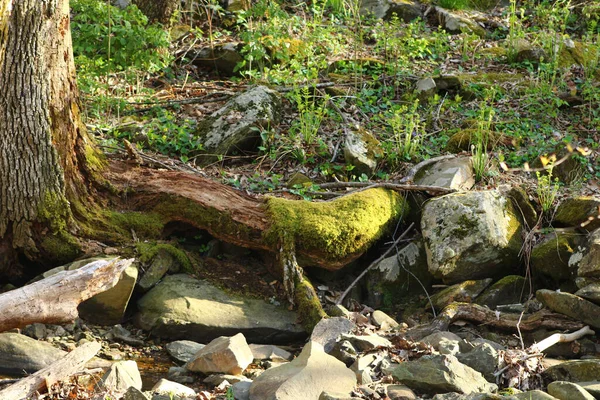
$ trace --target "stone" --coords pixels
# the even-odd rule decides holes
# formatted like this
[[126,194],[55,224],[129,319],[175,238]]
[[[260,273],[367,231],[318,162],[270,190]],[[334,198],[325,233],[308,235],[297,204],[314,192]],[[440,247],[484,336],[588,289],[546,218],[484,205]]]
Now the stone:
[[392,376],[399,382],[409,387],[414,390],[418,390],[430,394],[453,392],[468,394],[476,392],[492,392],[497,389],[497,385],[488,383],[480,373],[461,363],[453,355],[432,355],[422,357],[417,360],[409,361],[399,364],[393,371]]
[[292,354],[285,350],[273,345],[251,344],[249,346],[251,350],[253,355],[254,361],[265,360],[288,361],[292,359]]
[[182,367],[170,367],[168,371],[167,378],[168,380],[183,384],[189,384],[194,383],[195,379],[191,372],[189,372],[186,368]]
[[465,191],[471,189],[475,183],[473,165],[470,157],[455,157],[457,158],[444,159],[434,163],[426,165],[415,173],[414,183],[420,185],[436,186]]
[[373,381],[371,376],[374,371],[379,365],[382,359],[380,355],[374,354],[365,354],[358,357],[355,361],[351,366],[350,369],[356,373],[358,384],[362,384],[362,385],[371,383]]
[[132,360],[126,361],[119,361],[112,364],[106,373],[102,377],[100,381],[101,386],[105,389],[113,391],[117,393],[124,393],[131,387],[141,390],[142,388],[142,382],[140,373],[136,362]]
[[[596,279],[600,278],[600,229],[597,229],[589,235],[588,242],[581,258],[577,265],[577,277],[593,278]],[[576,252],[573,257],[577,254]]]
[[115,286],[108,290],[98,294],[80,304],[78,308],[80,318],[85,319],[99,325],[114,325],[120,323],[123,319],[138,276],[138,268],[134,265],[130,265],[122,273],[118,282]]
[[318,398],[318,400],[352,400],[353,396],[352,398],[349,393],[333,392],[327,391],[323,391]]
[[295,400],[299,399],[310,400],[317,400],[323,391],[340,392],[350,392],[356,384],[356,375],[341,362],[324,352],[323,346],[311,340],[303,349],[299,356],[290,362],[265,371],[251,383],[249,400]]
[[250,341],[256,343],[286,343],[305,338],[306,334],[301,325],[296,322],[297,318],[295,313],[261,300],[228,293],[208,283],[182,274],[168,276],[141,298],[138,302],[138,313],[135,318],[139,326],[155,335],[163,338],[192,340],[198,342],[207,342],[219,336],[226,336],[241,332]]
[[171,342],[166,345],[166,349],[170,356],[180,363],[186,363],[200,350],[205,347],[205,345],[188,340],[180,340]]
[[549,384],[547,388],[548,394],[549,394],[561,400],[592,400],[596,399],[592,395],[579,385],[575,383],[563,381],[554,381]]
[[9,332],[0,333],[0,373],[13,376],[23,376],[35,372],[52,364],[68,353],[56,348],[49,343],[36,340],[21,334]]
[[433,281],[433,277],[428,269],[427,258],[424,244],[422,240],[416,239],[400,249],[394,256],[388,257],[382,260],[379,264],[369,271],[366,278],[369,296],[369,304],[375,307],[385,306],[390,307],[414,295],[423,294],[424,290],[429,290]]
[[25,327],[23,330],[23,334],[24,334],[35,339],[42,339],[46,338],[47,334],[47,329],[45,325],[41,323],[35,323]]
[[189,397],[196,398],[196,392],[192,389],[184,385],[164,379],[160,379],[152,388],[152,392],[156,394],[160,394],[172,396],[175,398],[184,398]]
[[505,275],[520,266],[519,253],[522,245],[521,232],[521,223],[512,203],[495,190],[454,193],[431,199],[424,206],[421,222],[421,228],[427,254],[429,269],[433,276],[448,284],[471,279],[497,278]]
[[372,15],[377,18],[382,19],[391,19],[395,15],[401,20],[405,22],[409,22],[418,18],[422,18],[423,14],[421,8],[417,2],[406,0],[361,0],[360,5],[360,11],[361,15]]
[[149,400],[148,396],[147,396],[139,389],[132,386],[128,388],[123,397],[123,400]]
[[330,354],[348,366],[349,366],[355,362],[357,358],[357,352],[355,348],[349,340],[343,340],[336,343],[333,349]]
[[540,390],[534,390],[525,392],[519,393],[517,393],[513,395],[516,399],[521,400],[556,400],[556,398]]
[[392,347],[392,343],[387,339],[377,335],[372,334],[364,335],[359,335],[343,334],[340,336],[342,340],[348,340],[354,347],[360,351],[367,351],[372,350],[379,347]]
[[[465,349],[466,343],[457,335],[451,332],[447,331],[439,331],[431,334],[421,339],[420,341],[430,346],[437,351],[443,354],[455,354],[459,352],[461,348]],[[443,352],[444,348],[447,350],[454,347],[455,351],[451,352]]]
[[435,7],[434,9],[441,26],[447,31],[451,33],[463,33],[474,34],[482,38],[485,38],[487,34],[483,27],[473,20],[465,16],[459,15],[458,13],[452,12],[440,7]]
[[600,329],[600,319],[597,318],[600,313],[600,306],[599,306],[584,299],[569,293],[541,289],[536,292],[536,298],[551,310],[568,316],[581,321],[596,329]]
[[416,400],[417,398],[415,394],[408,386],[402,385],[393,384],[391,385],[385,385],[385,392],[389,400]]
[[372,323],[384,331],[393,329],[399,326],[399,323],[382,311],[377,310],[372,313],[371,317]]
[[249,400],[250,398],[250,389],[252,382],[248,382],[242,381],[243,382],[239,382],[232,385],[232,390],[234,397],[235,400]]
[[253,360],[252,352],[249,347],[243,334],[240,333],[231,337],[222,337],[215,339],[203,348],[186,364],[186,368],[191,371],[197,372],[208,373],[213,372],[237,375],[241,374],[247,366],[251,364]]
[[545,51],[541,47],[533,45],[533,44],[525,39],[520,38],[516,40],[508,46],[513,47],[514,56],[514,60],[520,63],[527,62],[535,66],[539,65],[543,60],[549,60],[549,58]]
[[355,129],[349,129],[344,141],[344,157],[347,163],[354,166],[353,172],[357,177],[364,173],[368,176],[373,175],[376,169],[378,161],[383,155],[383,150],[379,141],[369,132],[360,127]]
[[281,98],[277,91],[261,85],[248,88],[245,92],[237,95],[231,99],[220,109],[199,123],[196,132],[202,143],[206,155],[198,161],[207,162],[214,160],[217,155],[223,155],[246,150],[256,150],[257,146],[260,141],[260,136],[255,128],[268,126],[275,127],[281,118]]
[[354,323],[348,319],[343,317],[334,317],[332,318],[327,318],[320,320],[314,328],[310,338],[310,340],[318,343],[322,345],[326,353],[330,353],[339,337],[343,334],[348,334],[356,327]]
[[542,376],[549,381],[559,381],[582,382],[597,380],[600,375],[600,359],[587,359],[585,360],[569,360],[549,367],[543,372]]
[[219,43],[212,46],[204,46],[188,49],[186,58],[192,60],[193,65],[211,70],[215,70],[225,77],[236,75],[235,69],[238,63],[244,60],[241,51],[244,44],[241,42],[232,42]]
[[138,281],[137,285],[142,292],[146,292],[159,282],[167,272],[179,272],[180,266],[176,259],[167,251],[163,250],[159,250],[152,260],[149,267],[147,268],[142,277]]
[[203,382],[213,386],[218,386],[224,382],[228,382],[228,383],[232,384],[240,382],[251,382],[250,379],[242,375],[218,374],[212,374],[203,380]]
[[574,294],[577,296],[583,298],[595,304],[600,305],[600,282],[594,282],[588,284],[580,289]]
[[415,88],[415,92],[417,96],[421,101],[425,101],[430,98],[434,96],[437,92],[437,87],[434,79],[430,77],[426,77],[428,78],[421,79],[416,83]]
[[600,381],[597,380],[595,381],[577,382],[577,384],[583,388],[597,399],[600,398]]
[[547,235],[544,239],[533,247],[530,258],[532,268],[536,275],[540,275],[556,285],[572,279],[576,273],[576,269],[571,267],[569,264],[570,257],[578,247],[582,244],[581,235],[574,233],[559,233],[555,232]]
[[582,197],[571,197],[560,203],[554,216],[553,223],[558,227],[581,227],[581,223],[588,223],[583,227],[590,232],[600,228],[599,208],[600,206],[600,197],[580,196]]
[[464,302],[471,303],[488,287],[493,280],[491,277],[487,279],[477,280],[470,280],[450,286],[431,296],[430,298],[434,308],[439,311],[454,302]]
[[465,353],[460,353],[456,355],[457,359],[462,363],[481,373],[487,381],[492,383],[496,382],[496,378],[494,375],[498,365],[498,352],[489,344],[483,343],[478,345],[470,351]]
[[526,287],[526,280],[524,277],[516,275],[508,275],[490,286],[477,296],[475,303],[481,305],[487,306],[491,309],[495,309],[497,305],[502,305],[519,303],[523,302],[526,292],[522,289]]
[[327,314],[331,316],[332,317],[344,317],[349,318],[351,314],[344,306],[340,305],[331,305],[331,306],[327,308]]

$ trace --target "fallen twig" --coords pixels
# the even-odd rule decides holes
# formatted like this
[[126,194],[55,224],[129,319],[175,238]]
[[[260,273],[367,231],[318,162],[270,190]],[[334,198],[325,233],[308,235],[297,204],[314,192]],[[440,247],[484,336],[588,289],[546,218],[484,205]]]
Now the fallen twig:
[[410,231],[413,227],[415,223],[411,223],[408,227],[380,257],[374,261],[358,276],[340,296],[336,302],[336,305],[342,304],[341,303],[345,297],[351,290],[366,274],[370,270],[376,266],[395,249],[397,245]]
[[375,182],[329,182],[317,185],[321,188],[331,189],[338,188],[338,189],[345,188],[363,188],[367,187],[371,188],[380,187],[393,190],[408,191],[425,191],[440,194],[445,194],[454,193],[458,190],[454,189],[436,186],[423,185],[399,184],[388,182],[383,182],[379,183]]

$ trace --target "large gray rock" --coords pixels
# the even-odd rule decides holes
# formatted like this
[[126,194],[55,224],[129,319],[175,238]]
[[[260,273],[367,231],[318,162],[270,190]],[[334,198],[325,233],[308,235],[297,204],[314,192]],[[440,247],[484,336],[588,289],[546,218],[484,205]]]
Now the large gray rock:
[[495,382],[497,378],[493,375],[498,365],[498,353],[490,344],[482,343],[477,346],[469,352],[457,354],[457,359],[464,364],[481,373],[488,382]]
[[520,303],[523,299],[525,291],[523,289],[525,286],[527,281],[524,277],[516,275],[508,275],[487,288],[484,292],[477,296],[475,303],[489,307],[491,309],[495,309],[497,305],[515,304]]
[[541,289],[536,292],[536,298],[546,306],[552,310],[581,321],[597,329],[600,329],[600,320],[598,317],[600,314],[600,306],[599,306],[584,299],[569,293]]
[[240,42],[228,42],[212,45],[189,49],[185,49],[187,53],[186,58],[193,60],[193,64],[200,67],[218,71],[222,76],[231,76],[235,74],[234,70],[239,62],[243,61],[243,57],[241,51],[244,44]]
[[360,13],[363,15],[372,15],[377,18],[384,19],[389,19],[396,15],[401,20],[408,22],[423,16],[421,8],[417,2],[406,0],[362,0],[360,4]]
[[100,325],[114,325],[122,322],[127,307],[137,280],[138,274],[138,268],[134,265],[129,265],[121,274],[119,281],[113,288],[98,294],[78,305],[79,317]]
[[206,346],[203,344],[197,343],[193,341],[185,340],[180,340],[171,342],[166,345],[166,349],[170,356],[176,360],[182,363],[186,363],[197,353]]
[[432,164],[426,164],[423,168],[416,172],[414,179],[415,184],[444,187],[464,191],[471,189],[475,183],[473,165],[470,157],[456,157],[458,158],[444,159]]
[[288,361],[292,359],[292,354],[287,351],[283,349],[273,345],[259,344],[250,344],[249,346],[252,352],[255,361],[267,360],[280,361]]
[[174,399],[192,398],[196,398],[196,393],[193,389],[179,383],[173,382],[166,379],[161,379],[152,387],[152,392],[158,394],[165,394],[170,396]]
[[174,272],[179,272],[180,265],[173,255],[167,251],[163,250],[159,250],[152,260],[149,266],[137,283],[138,288],[143,292],[146,292],[151,289],[154,285],[160,281],[167,272],[176,273]]
[[553,221],[557,226],[576,227],[574,226],[581,227],[582,223],[586,225],[582,227],[588,231],[592,231],[600,228],[600,218],[598,218],[598,207],[600,207],[600,197],[572,197],[562,202],[558,207]]
[[350,392],[356,384],[356,375],[342,363],[333,357],[325,353],[321,345],[311,340],[303,349],[299,356],[291,362],[267,370],[254,380],[250,388],[250,400],[317,400],[323,391],[340,392]]
[[476,280],[470,280],[452,285],[431,296],[431,303],[436,310],[441,310],[453,302],[466,302],[470,303],[484,290],[489,286],[493,279],[489,278],[488,279]]
[[600,306],[600,282],[593,282],[586,285],[576,292],[575,295],[579,297],[583,298],[596,304]]
[[421,221],[422,234],[425,242],[430,273],[447,283],[453,283],[469,279],[478,279],[504,276],[509,270],[515,270],[519,263],[519,253],[522,245],[521,232],[521,223],[511,202],[494,190],[477,192],[455,193],[432,199],[425,204]]
[[548,367],[543,373],[543,377],[548,381],[559,381],[582,382],[596,381],[600,375],[600,360],[596,359],[587,359],[585,360],[570,360]]
[[0,333],[0,373],[13,376],[25,375],[29,373],[33,373],[41,369],[50,365],[65,355],[67,353],[57,348],[46,342],[41,342],[33,339],[27,336],[16,333]]
[[474,34],[483,38],[487,35],[485,29],[472,19],[456,12],[452,12],[440,7],[435,7],[435,11],[441,26],[450,33],[463,33]]
[[207,342],[219,336],[230,336],[240,332],[251,342],[260,343],[284,343],[306,337],[304,330],[296,321],[295,313],[257,299],[247,298],[224,292],[208,283],[180,274],[168,276],[138,301],[139,312],[136,316],[136,321],[140,327],[150,331],[157,336],[174,339],[185,339],[201,342]]
[[196,372],[209,373],[213,372],[237,375],[242,373],[253,360],[253,354],[242,333],[229,337],[219,337],[208,344],[197,353],[194,356],[185,366],[188,370]]
[[595,398],[581,386],[575,383],[563,381],[554,381],[549,384],[547,389],[549,394],[561,400],[594,400]]
[[492,392],[497,389],[497,385],[488,383],[480,373],[461,363],[454,356],[448,355],[433,355],[431,356],[425,356],[417,360],[405,362],[400,364],[393,370],[392,375],[397,381],[410,387],[411,389],[418,390],[431,394],[453,392],[468,394],[478,392]]
[[313,329],[310,340],[318,343],[322,345],[326,353],[330,353],[339,337],[343,334],[348,334],[355,328],[355,324],[347,318],[341,317],[335,317],[331,318],[326,318],[321,320]]
[[120,361],[113,364],[103,376],[100,381],[100,384],[103,389],[107,389],[115,393],[124,394],[131,386],[141,391],[142,387],[142,380],[136,362],[132,360]]
[[600,229],[593,231],[589,237],[588,242],[581,258],[577,265],[578,267],[577,274],[579,277],[599,279],[600,277]]
[[578,249],[582,241],[581,236],[575,232],[567,233],[556,232],[547,235],[544,239],[533,247],[530,258],[532,268],[535,273],[535,276],[542,277],[557,285],[566,281],[572,280],[577,273],[577,269],[570,266],[569,261],[574,251]]
[[[264,86],[255,86],[231,99],[221,108],[201,122],[197,129],[197,135],[201,138],[205,152],[214,155],[223,155],[238,151],[255,150],[260,140],[259,134],[255,128],[271,126],[275,126],[279,121],[281,116],[281,98],[277,92]],[[207,156],[206,159],[215,159]]]
[[415,294],[424,294],[423,287],[427,290],[430,289],[433,278],[428,268],[426,251],[422,240],[415,240],[400,249],[396,255],[384,259],[374,268],[367,274],[367,284],[369,291],[369,304],[376,307],[383,305],[389,307]]

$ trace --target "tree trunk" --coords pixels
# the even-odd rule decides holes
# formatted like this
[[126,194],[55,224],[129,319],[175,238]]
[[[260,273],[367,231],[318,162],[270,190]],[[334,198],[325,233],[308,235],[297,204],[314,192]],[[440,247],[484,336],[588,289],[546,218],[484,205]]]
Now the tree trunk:
[[[71,220],[70,202],[78,201],[87,194],[87,177],[91,172],[88,159],[93,158],[100,163],[80,119],[71,40],[68,0],[0,0],[0,276],[18,277],[21,271],[15,267],[19,262],[36,261],[46,258],[57,263],[77,256],[78,246],[68,232]],[[57,258],[55,250],[58,246],[63,250]]]
[[179,2],[178,0],[133,0],[133,3],[141,10],[143,14],[147,16],[150,21],[155,21],[159,22],[163,24],[168,24],[171,17],[173,13],[176,9]]

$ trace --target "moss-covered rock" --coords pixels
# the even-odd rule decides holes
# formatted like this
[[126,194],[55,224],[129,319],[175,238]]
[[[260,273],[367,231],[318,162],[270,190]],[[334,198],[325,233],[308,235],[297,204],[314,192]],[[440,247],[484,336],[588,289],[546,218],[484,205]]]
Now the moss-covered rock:
[[551,233],[544,238],[541,242],[534,246],[532,250],[530,259],[532,268],[534,272],[534,278],[538,278],[536,274],[542,275],[542,278],[549,279],[557,285],[565,281],[573,279],[577,271],[569,266],[569,260],[571,256],[578,247],[581,241],[581,236],[571,233]]
[[554,217],[554,225],[558,227],[580,227],[590,231],[600,228],[600,198],[596,197],[583,197],[577,197],[569,198],[560,204]]
[[569,360],[550,367],[543,372],[543,376],[549,381],[563,381],[584,382],[597,381],[600,374],[600,359],[589,359],[587,360]]
[[487,34],[485,29],[475,21],[466,15],[459,14],[458,12],[452,12],[440,7],[435,7],[435,11],[439,24],[446,30],[451,33],[463,33],[474,34],[482,38],[486,38]]
[[[467,129],[463,129],[453,134],[447,142],[445,150],[452,153],[458,153],[464,151],[471,151],[471,146],[475,144],[477,136],[480,135],[480,131],[476,128],[469,128]],[[487,149],[491,151],[495,145],[501,141],[502,135],[498,133],[488,130],[482,133],[487,136]]]
[[416,172],[414,178],[415,183],[421,185],[427,185],[443,187],[459,190],[468,190],[472,188],[475,183],[473,165],[470,157],[458,157],[456,158],[442,160],[425,166]]
[[433,276],[447,283],[452,283],[472,279],[495,278],[506,275],[508,271],[517,271],[520,265],[519,254],[522,244],[520,220],[511,202],[496,191],[490,191],[455,193],[432,199],[424,206],[421,227],[427,251],[429,269]]
[[265,239],[275,247],[279,247],[284,233],[293,239],[299,256],[304,256],[304,261],[310,264],[311,254],[327,261],[327,265],[319,265],[325,269],[336,270],[347,264],[348,260],[354,259],[385,234],[391,226],[408,212],[408,207],[404,198],[396,192],[380,188],[376,188],[354,193],[328,202],[312,202],[300,200],[291,200],[280,198],[268,198],[267,203],[267,212],[272,222],[271,226],[264,234]]
[[482,291],[489,286],[493,279],[484,279],[482,280],[469,280],[450,286],[431,296],[431,301],[435,309],[439,311],[454,302],[464,302],[469,303],[473,302]]
[[360,13],[363,15],[371,15],[377,18],[384,19],[390,19],[395,16],[401,20],[409,22],[423,16],[420,5],[417,2],[408,0],[362,0],[360,3]]
[[383,158],[383,150],[379,141],[369,132],[363,128],[351,129],[346,136],[344,143],[344,157],[347,163],[355,166],[353,171],[357,176],[364,174],[370,176],[374,174],[379,159]]
[[517,275],[508,275],[492,285],[477,297],[476,303],[482,305],[487,306],[491,309],[495,309],[497,305],[521,303],[525,298],[529,291],[526,288],[526,280],[524,277]]
[[600,229],[596,229],[587,239],[587,243],[584,250],[582,251],[583,255],[579,262],[577,264],[577,276],[587,278],[600,279]]
[[536,291],[536,298],[547,307],[554,311],[568,316],[587,324],[596,329],[600,329],[600,319],[597,318],[600,313],[600,306],[572,294],[544,289]]

